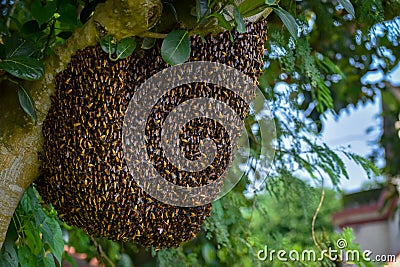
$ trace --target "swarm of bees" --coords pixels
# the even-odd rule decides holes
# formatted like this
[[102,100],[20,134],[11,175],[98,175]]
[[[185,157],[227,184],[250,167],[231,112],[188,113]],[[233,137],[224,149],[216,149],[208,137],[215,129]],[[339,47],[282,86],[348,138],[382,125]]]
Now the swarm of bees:
[[[122,147],[122,130],[125,112],[129,103],[137,88],[147,79],[156,73],[168,67],[161,57],[161,42],[157,42],[152,49],[133,54],[125,59],[112,62],[99,46],[87,48],[76,53],[66,69],[59,73],[56,78],[56,88],[51,107],[43,125],[44,141],[42,159],[42,176],[36,182],[36,186],[44,201],[53,205],[58,212],[60,218],[69,224],[81,228],[90,235],[107,237],[112,240],[136,242],[144,246],[153,246],[157,248],[177,246],[195,237],[204,221],[211,211],[211,204],[194,207],[182,207],[169,205],[155,199],[139,187],[129,172]],[[246,33],[228,32],[206,36],[204,41],[199,35],[191,37],[191,53],[189,61],[207,61],[223,63],[237,69],[255,80],[261,74],[266,36],[266,21],[248,24]],[[219,124],[209,119],[203,118],[186,124],[181,135],[183,150],[188,159],[197,159],[199,141],[206,136],[224,144],[219,147],[212,168],[190,175],[177,169],[161,154],[155,154],[150,157],[154,166],[167,181],[182,186],[201,186],[217,179],[227,166],[227,160],[232,152],[230,141]],[[248,106],[244,101],[227,90],[216,85],[201,83],[193,83],[174,88],[160,99],[147,121],[147,149],[150,154],[160,146],[160,138],[155,121],[164,119],[172,108],[186,100],[197,97],[215,98],[228,104],[243,118],[247,117]]]

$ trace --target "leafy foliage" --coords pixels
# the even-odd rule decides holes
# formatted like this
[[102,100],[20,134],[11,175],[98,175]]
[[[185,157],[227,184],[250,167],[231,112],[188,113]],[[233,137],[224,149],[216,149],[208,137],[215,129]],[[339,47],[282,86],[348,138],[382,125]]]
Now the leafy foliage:
[[6,238],[5,245],[3,246],[0,258],[0,265],[13,267],[24,266],[43,266],[47,267],[56,266],[56,262],[60,263],[64,248],[64,242],[61,229],[57,218],[57,214],[55,210],[51,208],[47,209],[42,208],[38,200],[38,193],[31,185],[25,192],[15,213]]
[[18,96],[21,106],[26,113],[30,116],[31,116],[35,123],[37,122],[37,117],[35,109],[34,104],[31,98],[24,87],[21,85],[19,85],[18,92]]
[[43,64],[39,61],[35,59],[29,57],[23,56],[13,56],[15,57],[4,58],[0,63],[0,68],[8,72],[12,75],[16,77],[28,80],[37,80],[42,77],[44,73],[44,69]]
[[136,47],[136,41],[135,37],[131,37],[125,38],[119,41],[116,40],[113,36],[109,35],[106,35],[100,42],[103,51],[109,54],[109,58],[114,61],[116,61],[120,59],[123,59],[131,55],[134,51]]
[[[356,251],[360,254],[358,255],[363,255],[363,253],[360,248],[358,244],[354,242],[353,228],[345,228],[341,234],[340,234],[339,238],[345,240],[346,242],[346,248],[343,250],[352,252]],[[353,263],[358,267],[372,267],[377,266],[363,257],[360,257],[360,260]]]
[[297,38],[298,34],[298,27],[296,22],[292,15],[288,12],[280,7],[277,7],[273,9],[276,13],[281,19],[284,24],[288,29],[293,38]]
[[[222,28],[231,31],[235,26],[238,31],[243,31],[247,17],[267,14],[271,8],[275,11],[269,18],[269,38],[266,47],[264,74],[260,77],[260,87],[274,116],[277,134],[274,144],[276,151],[275,162],[269,174],[257,179],[253,178],[250,171],[233,191],[213,204],[213,211],[198,237],[179,248],[151,252],[128,243],[124,244],[87,236],[84,232],[59,223],[56,218],[56,213],[51,207],[44,209],[40,207],[35,190],[31,187],[26,191],[16,212],[0,255],[0,266],[52,266],[63,259],[74,262],[68,254],[62,252],[64,243],[90,258],[99,258],[107,267],[116,263],[120,266],[140,265],[138,258],[145,257],[149,266],[169,266],[179,264],[189,266],[255,266],[263,264],[256,257],[258,251],[267,245],[275,249],[296,250],[309,249],[318,250],[311,238],[311,219],[318,203],[321,190],[319,186],[328,177],[339,190],[341,176],[349,178],[342,156],[348,158],[359,164],[371,178],[379,174],[379,170],[369,161],[344,149],[333,150],[318,138],[322,127],[320,120],[327,112],[335,113],[353,104],[369,102],[380,89],[387,113],[397,120],[400,105],[381,84],[367,83],[360,78],[370,70],[378,70],[388,74],[399,59],[398,28],[400,4],[395,1],[363,0],[347,1],[282,1],[246,0],[237,5],[232,1],[185,1],[184,5],[177,0],[164,1],[163,25],[156,25],[151,32],[165,34],[162,50],[164,60],[172,65],[185,62],[190,54],[189,35],[203,34],[206,29]],[[44,72],[41,60],[69,37],[74,30],[88,20],[99,1],[56,0],[52,1],[32,0],[0,3],[4,11],[0,17],[0,70],[0,79],[6,77],[19,84],[24,80],[40,79]],[[340,235],[334,234],[328,215],[339,207],[335,193],[327,190],[327,196],[316,222],[316,237],[321,248],[334,248],[338,238],[344,238],[352,249],[359,249],[353,241],[352,233],[347,229]],[[99,43],[112,60],[128,57],[141,43],[141,48],[150,49],[154,43],[154,38],[132,37],[120,40],[107,36]],[[29,97],[29,88],[20,87],[17,93],[24,110],[36,121],[33,100]],[[252,150],[252,170],[259,162],[260,148],[257,142],[258,132],[250,142]],[[388,173],[398,173],[398,156],[394,155],[387,164]],[[313,266],[308,262],[284,263],[275,261],[273,266]],[[382,144],[395,143],[393,135],[382,137]],[[317,264],[333,266],[337,263],[327,258]],[[298,177],[311,177],[316,189]],[[68,237],[63,240],[61,233]]]
[[[193,8],[195,9],[196,21],[191,27],[187,27],[183,30],[172,29],[169,34],[165,37],[162,47],[162,56],[165,61],[173,65],[185,62],[189,57],[191,49],[188,36],[198,32],[202,33],[205,28],[206,32],[210,32],[208,27],[212,28],[216,26],[213,19],[217,19],[217,26],[221,27],[226,30],[230,31],[234,28],[240,33],[244,33],[246,30],[245,18],[265,12],[268,8],[273,7],[290,31],[297,37],[297,25],[292,15],[277,5],[275,1],[253,0],[248,0],[244,1],[237,6],[234,0],[224,1],[207,1],[197,0]],[[180,18],[173,5],[173,1],[165,3],[175,11],[174,16],[179,22]]]
[[168,63],[172,65],[176,65],[184,62],[189,58],[190,54],[190,43],[187,31],[183,30],[174,30],[167,35],[162,44],[161,50],[161,54],[164,60]]
[[[247,198],[239,191],[232,192],[225,197],[213,203],[212,215],[204,226],[204,232],[190,244],[185,244],[182,248],[163,250],[157,255],[159,266],[169,266],[179,263],[185,264],[186,260],[190,259],[191,266],[293,266],[322,266],[320,262],[284,262],[274,261],[273,263],[257,259],[258,252],[268,246],[269,249],[290,251],[295,250],[314,249],[315,253],[319,253],[312,240],[311,223],[312,218],[319,201],[320,188],[313,188],[289,173],[284,173],[281,177],[274,180],[273,192],[264,192]],[[327,237],[337,238],[330,223],[330,214],[341,206],[335,191],[328,191],[326,203],[320,213],[316,226],[318,239],[327,243]],[[325,266],[335,266],[327,259],[322,262]],[[239,213],[234,211],[240,207]],[[245,183],[238,186],[243,187]]]
[[[27,80],[38,80],[42,78],[44,74],[44,67],[42,61],[43,57],[52,52],[51,48],[63,42],[64,38],[68,38],[76,27],[80,24],[77,18],[76,13],[77,4],[74,0],[68,1],[45,1],[36,0],[30,1],[28,6],[24,1],[15,1],[13,8],[5,8],[0,17],[0,70],[4,70],[11,75],[10,79],[17,83],[21,83],[20,79]],[[20,87],[18,94],[22,108],[36,123],[36,115],[30,97],[26,90]]]

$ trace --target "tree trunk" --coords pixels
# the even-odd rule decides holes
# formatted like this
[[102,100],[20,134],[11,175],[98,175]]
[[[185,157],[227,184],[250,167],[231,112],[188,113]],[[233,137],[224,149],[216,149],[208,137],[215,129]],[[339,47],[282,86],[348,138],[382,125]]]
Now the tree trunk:
[[45,74],[41,81],[27,82],[24,85],[28,90],[35,104],[38,120],[37,126],[24,113],[18,102],[17,86],[5,80],[0,81],[0,199],[0,248],[2,247],[11,218],[25,189],[38,177],[40,164],[38,156],[41,150],[43,140],[41,132],[42,124],[50,107],[50,97],[54,91],[54,78],[56,74],[65,68],[73,54],[79,49],[94,45],[106,34],[114,35],[118,40],[130,36],[145,36],[150,35],[148,31],[158,20],[161,15],[162,6],[160,0],[110,0],[105,3],[98,5],[92,18],[81,28],[77,29],[71,37],[50,56],[44,60]]

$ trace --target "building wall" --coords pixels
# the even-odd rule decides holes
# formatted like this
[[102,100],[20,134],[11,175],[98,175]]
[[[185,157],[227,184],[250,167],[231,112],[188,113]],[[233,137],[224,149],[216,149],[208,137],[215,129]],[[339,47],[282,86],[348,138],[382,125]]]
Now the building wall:
[[372,257],[376,255],[385,255],[389,254],[391,250],[390,247],[391,245],[389,232],[391,227],[389,222],[385,221],[379,222],[373,222],[356,226],[353,226],[354,235],[356,236],[355,242],[360,244],[361,250],[369,250],[373,252]]
[[352,227],[355,237],[355,242],[360,244],[361,250],[370,250],[373,252],[373,256],[376,255],[398,255],[400,252],[400,209],[398,209],[395,215],[389,221],[373,222]]
[[389,232],[390,248],[389,253],[392,254],[399,254],[400,252],[400,202],[399,200],[398,208],[393,218],[394,219],[389,222]]

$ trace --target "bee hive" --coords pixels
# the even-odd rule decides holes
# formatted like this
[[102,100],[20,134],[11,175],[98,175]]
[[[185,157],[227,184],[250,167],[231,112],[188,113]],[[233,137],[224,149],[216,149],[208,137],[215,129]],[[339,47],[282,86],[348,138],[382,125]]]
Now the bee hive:
[[[90,47],[77,52],[66,69],[56,76],[56,92],[52,99],[52,105],[43,125],[44,144],[43,155],[42,177],[36,181],[37,188],[46,203],[51,203],[58,212],[60,218],[69,224],[83,229],[90,235],[107,237],[112,240],[133,241],[145,246],[164,247],[176,246],[195,237],[205,219],[211,213],[211,204],[194,207],[181,207],[165,204],[153,198],[141,189],[130,174],[124,158],[121,136],[125,112],[129,103],[137,88],[147,79],[158,72],[168,67],[161,57],[161,42],[157,42],[153,48],[115,62],[110,60],[100,47]],[[231,151],[229,138],[223,134],[223,130],[217,122],[206,118],[194,120],[184,126],[181,136],[182,140],[187,140],[188,136],[192,136],[191,142],[182,143],[186,158],[193,160],[198,156],[200,139],[210,137],[225,144],[218,149],[212,169],[190,175],[177,169],[160,154],[152,153],[160,147],[160,136],[153,129],[157,126],[155,121],[164,119],[172,108],[189,99],[200,97],[213,98],[229,104],[243,118],[247,117],[248,105],[230,91],[212,84],[193,83],[174,88],[162,97],[147,120],[147,149],[154,166],[165,179],[172,183],[183,186],[201,186],[217,179],[227,166]],[[232,31],[233,40],[227,32],[214,36],[210,35],[203,40],[198,36],[191,37],[191,53],[189,61],[206,61],[217,62],[231,66],[256,80],[260,74],[263,64],[264,44],[266,37],[266,22],[259,22],[247,25],[247,32],[243,34]]]

